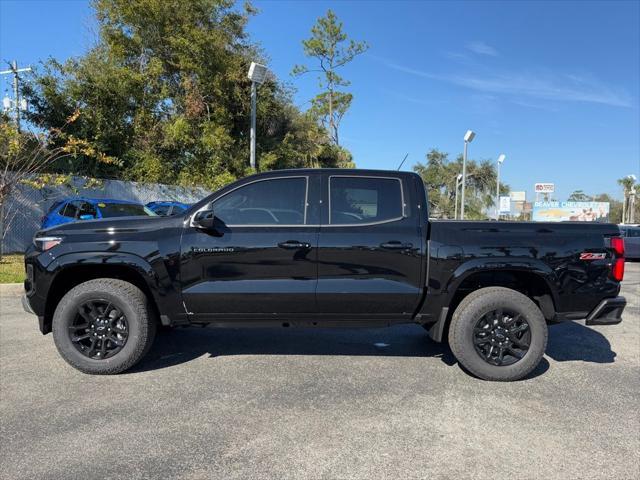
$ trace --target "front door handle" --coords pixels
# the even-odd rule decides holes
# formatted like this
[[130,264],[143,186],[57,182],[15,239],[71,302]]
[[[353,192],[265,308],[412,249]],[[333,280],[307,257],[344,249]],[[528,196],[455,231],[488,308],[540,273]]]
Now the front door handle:
[[285,249],[309,249],[311,248],[311,244],[306,242],[302,242],[293,240],[278,243],[278,247]]
[[384,243],[380,244],[380,247],[384,249],[395,250],[405,250],[410,249],[414,246],[413,245],[412,243],[403,243],[399,241],[391,241]]

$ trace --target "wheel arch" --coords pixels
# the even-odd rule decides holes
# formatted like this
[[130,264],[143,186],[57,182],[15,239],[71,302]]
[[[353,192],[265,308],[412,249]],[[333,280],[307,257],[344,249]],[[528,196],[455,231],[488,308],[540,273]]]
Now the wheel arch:
[[134,255],[128,255],[118,254],[117,258],[106,256],[100,253],[88,258],[86,251],[81,254],[69,254],[56,258],[47,268],[52,274],[45,304],[44,325],[44,333],[50,332],[54,312],[58,304],[64,295],[76,286],[87,281],[99,278],[113,278],[129,282],[139,288],[147,297],[151,306],[154,310],[155,318],[159,318],[159,299],[156,293],[158,289],[158,282],[157,275],[152,266],[143,259]]
[[470,293],[481,288],[490,287],[505,287],[521,293],[532,299],[541,311],[546,320],[554,320],[558,303],[558,292],[554,282],[555,275],[552,269],[544,263],[519,259],[507,260],[503,259],[487,262],[480,259],[461,264],[452,274],[446,286],[446,302],[444,306],[448,311],[442,313],[438,320],[429,330],[430,336],[437,342],[447,338],[448,331],[452,316],[460,302]]

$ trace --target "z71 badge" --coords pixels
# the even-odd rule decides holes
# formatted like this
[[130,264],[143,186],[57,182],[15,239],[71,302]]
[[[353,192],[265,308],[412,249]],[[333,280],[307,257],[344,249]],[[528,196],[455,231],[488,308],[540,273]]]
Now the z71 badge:
[[606,258],[606,253],[593,253],[585,252],[580,254],[580,260],[601,260]]

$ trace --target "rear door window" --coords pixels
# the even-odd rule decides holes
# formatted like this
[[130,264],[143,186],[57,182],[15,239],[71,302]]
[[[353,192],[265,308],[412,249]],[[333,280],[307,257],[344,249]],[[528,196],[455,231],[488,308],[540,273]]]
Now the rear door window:
[[378,223],[401,219],[403,215],[403,194],[400,179],[376,177],[364,177],[332,176],[329,180],[329,198],[330,202],[329,215],[329,223],[333,225],[342,225]]
[[79,212],[78,216],[81,217],[81,216],[86,215],[90,216],[94,218],[98,215],[97,214],[95,206],[88,202],[82,202],[80,205]]

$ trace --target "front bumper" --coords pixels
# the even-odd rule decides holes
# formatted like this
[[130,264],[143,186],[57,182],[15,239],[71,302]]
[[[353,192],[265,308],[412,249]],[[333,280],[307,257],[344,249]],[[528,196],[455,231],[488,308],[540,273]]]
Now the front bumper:
[[612,325],[620,323],[622,320],[622,314],[626,304],[626,299],[621,296],[602,300],[586,318],[586,325]]
[[44,316],[41,316],[36,313],[32,307],[29,301],[29,297],[25,294],[21,297],[22,306],[24,311],[30,314],[36,315],[38,316],[39,328],[42,334],[46,334],[51,332],[51,323],[46,324],[44,320]]

